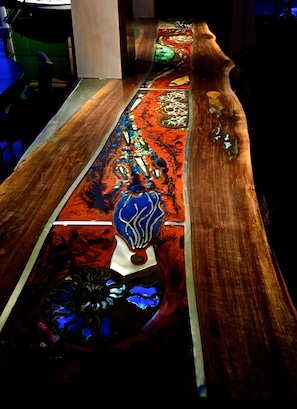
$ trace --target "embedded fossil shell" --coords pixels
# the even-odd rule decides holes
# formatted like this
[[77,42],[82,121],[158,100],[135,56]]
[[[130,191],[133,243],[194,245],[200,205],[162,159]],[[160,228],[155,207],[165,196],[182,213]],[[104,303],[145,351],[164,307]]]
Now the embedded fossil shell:
[[169,83],[169,86],[178,86],[183,85],[189,82],[190,80],[189,76],[187,75],[185,75],[185,76],[177,78],[173,80]]
[[219,97],[221,94],[219,91],[209,91],[205,94],[210,98],[215,99]]

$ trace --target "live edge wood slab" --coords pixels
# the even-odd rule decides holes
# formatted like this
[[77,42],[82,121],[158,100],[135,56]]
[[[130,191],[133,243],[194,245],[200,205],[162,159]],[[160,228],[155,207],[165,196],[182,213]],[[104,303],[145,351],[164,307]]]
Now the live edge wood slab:
[[[221,50],[205,22],[196,22],[192,59],[193,71],[191,123],[186,162],[186,181],[191,222],[191,255],[202,342],[207,388],[207,402],[231,402],[262,403],[273,405],[297,402],[297,331],[296,312],[268,242],[255,190],[246,117],[240,102],[230,87],[229,76],[234,64]],[[46,223],[55,208],[92,157],[124,108],[147,75],[146,69],[136,75],[120,80],[111,80],[99,91],[52,136],[30,155],[0,187],[0,267],[0,313],[3,311]],[[154,20],[145,19],[140,22],[136,45],[138,63],[151,61],[156,26]]]

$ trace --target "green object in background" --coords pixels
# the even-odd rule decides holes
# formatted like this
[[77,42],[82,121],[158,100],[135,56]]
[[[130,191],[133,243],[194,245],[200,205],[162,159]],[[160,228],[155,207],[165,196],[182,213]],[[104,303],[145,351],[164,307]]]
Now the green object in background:
[[31,80],[36,80],[38,77],[38,51],[43,51],[53,61],[53,77],[65,80],[69,79],[71,75],[70,69],[68,44],[67,41],[58,43],[47,43],[25,37],[15,32],[12,33],[12,38],[14,46],[15,57],[17,61],[21,63],[25,69],[25,84],[29,84]]
[[7,8],[7,15],[9,16],[11,12],[16,11],[15,16],[10,24],[10,29],[11,39],[13,46],[15,59],[22,64],[25,69],[25,84],[29,85],[31,81],[37,80],[38,76],[38,52],[41,51],[45,53],[53,63],[53,78],[57,78],[67,82],[72,80],[73,74],[73,68],[71,68],[72,55],[70,38],[71,38],[72,28],[71,13],[68,11],[52,11],[37,7],[32,8],[25,4],[21,4],[23,5],[15,10]]

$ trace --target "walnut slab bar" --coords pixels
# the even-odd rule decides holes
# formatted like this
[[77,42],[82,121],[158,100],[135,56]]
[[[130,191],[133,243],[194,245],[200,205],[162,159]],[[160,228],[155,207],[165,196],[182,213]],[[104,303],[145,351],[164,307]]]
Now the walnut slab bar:
[[[297,365],[296,348],[297,332],[296,311],[289,297],[285,284],[274,260],[267,238],[259,208],[253,179],[249,139],[245,114],[239,101],[230,88],[229,73],[234,64],[222,53],[206,24],[197,23],[193,57],[194,82],[192,92],[193,114],[188,156],[188,175],[187,180],[189,199],[192,239],[192,259],[205,364],[205,369],[209,398],[234,401],[276,403],[297,402]],[[238,140],[238,156],[230,162],[225,153],[210,137],[213,125],[206,94],[210,90],[221,92],[221,100],[225,110],[224,120],[228,121],[227,127],[230,133],[234,132]]]
[[[208,396],[205,403],[239,402],[272,404],[297,403],[297,362],[296,349],[297,331],[296,312],[269,246],[256,195],[252,171],[249,138],[245,114],[240,103],[229,84],[229,74],[234,64],[221,50],[206,23],[198,22],[194,24],[195,34],[193,53],[193,73],[191,123],[186,161],[187,167],[185,178],[191,225],[191,254],[203,350]],[[1,216],[0,233],[0,277],[1,281],[0,300],[0,313],[4,308],[49,217],[78,176],[89,162],[122,111],[146,76],[147,70],[140,74],[121,80],[111,80],[99,91],[48,140],[32,153],[0,187],[0,212]],[[238,143],[238,151],[232,161],[226,154],[227,150],[222,148],[211,136],[218,119],[210,113],[208,91],[219,91],[223,112],[223,125]],[[150,62],[155,35],[155,22],[149,19],[141,21],[136,47],[139,61]]]
[[136,40],[137,60],[136,74],[121,80],[111,80],[79,109],[65,124],[19,165],[13,173],[0,187],[0,266],[1,289],[0,294],[0,312],[2,312],[22,272],[47,221],[72,184],[88,164],[122,111],[128,103],[146,77],[152,58],[152,51],[156,33],[155,20],[146,18],[140,25],[136,24],[137,36]]

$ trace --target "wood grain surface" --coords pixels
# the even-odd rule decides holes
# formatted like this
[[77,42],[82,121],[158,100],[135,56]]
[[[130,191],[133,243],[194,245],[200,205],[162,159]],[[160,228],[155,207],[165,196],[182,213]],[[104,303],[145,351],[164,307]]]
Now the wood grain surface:
[[50,216],[60,201],[91,159],[123,110],[147,75],[147,71],[150,67],[148,62],[152,61],[152,50],[156,34],[155,21],[147,19],[137,29],[136,47],[137,51],[137,74],[122,80],[111,80],[97,93],[85,103],[81,109],[77,112],[50,138],[46,141],[28,157],[0,187],[0,212],[1,216],[0,235],[0,257],[1,271],[0,312],[4,308],[28,260],[36,242]]
[[[251,164],[250,145],[245,114],[239,101],[229,85],[229,74],[234,64],[221,50],[205,22],[194,24],[193,72],[191,123],[186,161],[185,189],[187,193],[191,226],[191,253],[203,350],[209,403],[238,402],[278,404],[297,403],[297,364],[296,349],[297,331],[296,312],[269,246],[256,195]],[[143,19],[138,30],[136,48],[138,62],[143,68],[141,73],[123,80],[111,80],[76,113],[48,140],[28,157],[0,187],[0,212],[1,216],[0,237],[0,276],[1,280],[0,311],[4,308],[48,219],[67,191],[91,159],[124,108],[146,76],[152,56],[152,48],[155,35],[155,21]],[[210,96],[214,97],[216,110],[210,111]],[[227,141],[231,141],[233,152],[231,156]]]
[[[221,51],[206,24],[198,23],[196,27],[196,37],[193,66],[195,72],[192,92],[193,100],[193,114],[188,156],[188,173],[187,180],[192,230],[192,259],[205,362],[205,369],[209,396],[214,398],[252,402],[263,401],[271,403],[296,402],[297,394],[297,360],[295,355],[297,334],[296,311],[290,299],[284,282],[271,253],[256,196],[251,164],[250,145],[245,114],[239,101],[230,88],[229,73],[234,64]],[[211,136],[217,120],[209,112],[209,106],[206,94],[210,89],[221,93],[220,99],[223,106],[221,123],[225,124],[230,136],[238,141],[238,155],[231,161],[224,147]]]

